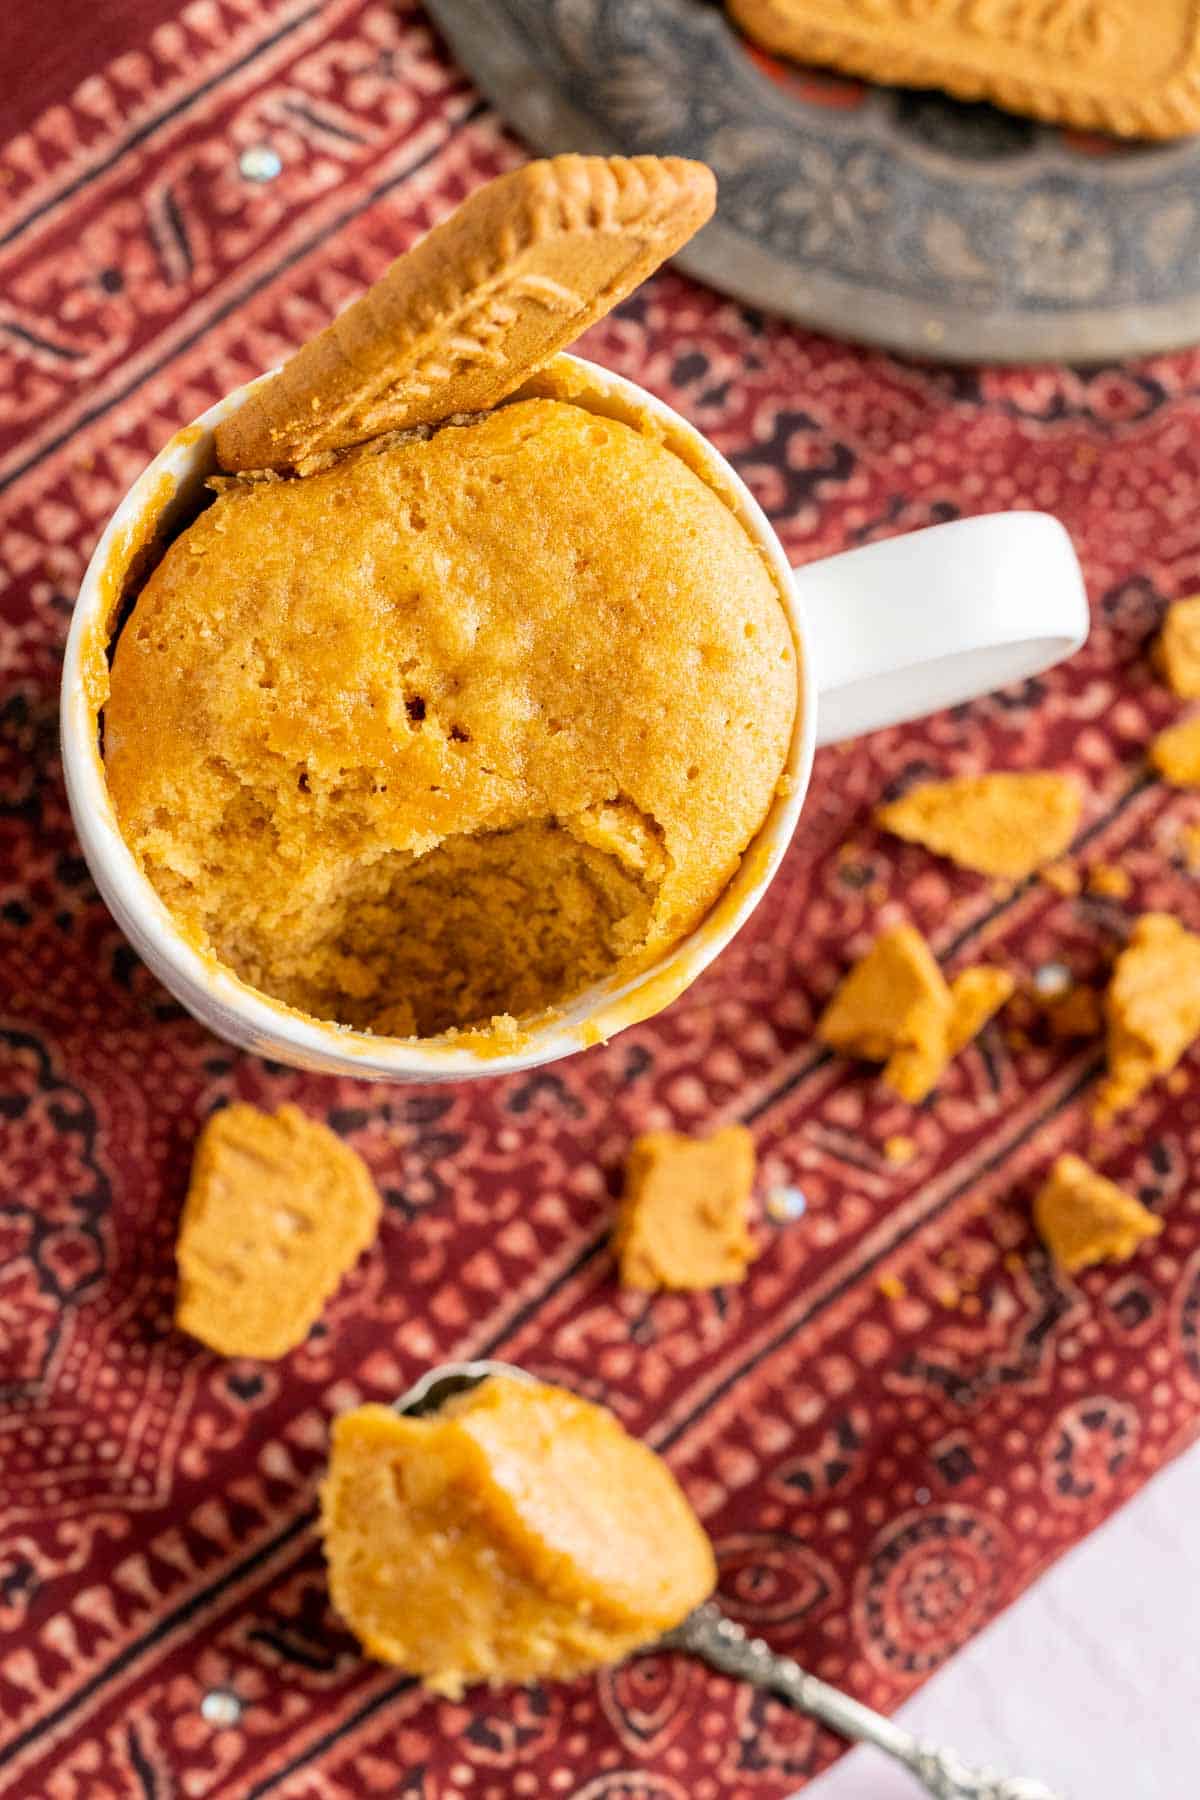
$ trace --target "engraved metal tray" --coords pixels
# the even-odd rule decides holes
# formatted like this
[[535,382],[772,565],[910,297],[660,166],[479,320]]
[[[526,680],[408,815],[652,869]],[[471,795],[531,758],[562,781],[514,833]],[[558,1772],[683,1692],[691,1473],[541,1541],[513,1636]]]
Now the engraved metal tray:
[[709,161],[721,181],[718,217],[678,259],[689,272],[744,301],[824,331],[928,358],[994,362],[1103,361],[1200,342],[1200,137],[1164,145],[1134,144],[1052,127],[930,93],[887,89],[778,61],[747,44],[712,0],[426,0],[454,53],[495,107],[532,146],[542,151],[677,152]]

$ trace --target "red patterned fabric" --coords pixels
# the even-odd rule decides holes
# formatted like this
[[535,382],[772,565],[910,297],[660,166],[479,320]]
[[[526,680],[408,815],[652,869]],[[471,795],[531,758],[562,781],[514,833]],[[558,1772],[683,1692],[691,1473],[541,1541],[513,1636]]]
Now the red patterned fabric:
[[[361,1656],[329,1610],[313,1520],[330,1416],[359,1399],[387,1399],[434,1360],[495,1351],[606,1401],[671,1459],[718,1545],[723,1600],[737,1617],[875,1705],[889,1708],[1194,1436],[1200,1402],[1200,1194],[1188,1183],[1200,1128],[1195,1060],[1181,1094],[1158,1087],[1095,1153],[1164,1217],[1164,1234],[1129,1266],[1066,1280],[1050,1269],[1029,1228],[1029,1193],[1057,1150],[1087,1147],[1097,1044],[1015,1046],[992,1026],[915,1114],[812,1042],[811,1024],[847,961],[902,904],[951,967],[987,957],[1025,972],[1050,957],[1093,971],[1138,908],[1163,907],[1200,927],[1200,894],[1178,845],[1200,804],[1147,778],[1143,744],[1176,710],[1144,655],[1166,598],[1200,587],[1200,352],[1090,372],[926,370],[804,334],[665,272],[589,336],[591,354],[663,395],[711,435],[756,489],[797,562],[958,513],[1039,505],[1065,519],[1083,555],[1096,615],[1091,643],[1070,667],[990,700],[823,755],[793,853],[752,925],[695,988],[658,1020],[550,1071],[444,1089],[372,1088],[302,1075],[233,1053],[184,1016],[137,962],[92,890],[67,817],[56,740],[56,678],[71,599],[96,534],[134,475],[174,428],[311,332],[472,187],[522,155],[437,45],[417,5],[365,0],[191,0],[166,21],[159,6],[89,9],[118,41],[9,140],[0,165],[0,1197],[0,1793],[60,1800],[142,1797],[576,1796],[584,1800],[778,1800],[837,1753],[811,1723],[680,1660],[655,1659],[573,1686],[439,1702]],[[277,1367],[220,1360],[172,1331],[173,1237],[199,1121],[234,1095],[327,1117],[367,1158],[388,1201],[381,1237],[305,1346]],[[606,1244],[622,1153],[637,1129],[740,1119],[756,1131],[764,1186],[802,1187],[806,1216],[762,1225],[763,1252],[741,1289],[690,1297],[621,1295]],[[912,772],[1072,765],[1088,783],[1087,850],[1130,871],[1132,899],[1066,899],[1036,882],[1008,895],[871,829],[870,806]],[[260,143],[278,150],[284,174],[258,186],[239,173],[238,153]],[[891,1133],[912,1135],[917,1157],[898,1170],[882,1154]],[[200,1711],[212,1689],[241,1700],[234,1725]],[[941,1304],[948,1281],[973,1286],[978,1308]]]

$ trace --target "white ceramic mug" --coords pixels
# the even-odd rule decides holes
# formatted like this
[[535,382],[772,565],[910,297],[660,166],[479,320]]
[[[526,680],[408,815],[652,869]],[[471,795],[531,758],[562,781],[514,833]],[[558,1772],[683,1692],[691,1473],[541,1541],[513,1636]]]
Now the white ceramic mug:
[[739,476],[687,421],[633,383],[577,359],[563,359],[584,379],[588,407],[638,423],[650,418],[665,441],[701,472],[740,519],[776,576],[798,649],[799,701],[785,784],[725,893],[696,929],[652,967],[630,979],[602,982],[529,1030],[519,1047],[500,1054],[449,1039],[391,1040],[306,1017],[247,986],[180,932],[121,835],[107,788],[98,739],[98,711],[106,690],[107,640],[127,572],[141,549],[185,507],[215,466],[213,430],[257,384],[237,389],[173,438],[125,496],[97,546],[81,585],[65,653],[60,730],[67,790],[81,846],[97,886],[137,953],[187,1009],[221,1037],[286,1064],[369,1079],[427,1082],[503,1073],[542,1064],[603,1040],[662,1009],[692,982],[739,930],[765,892],[787,849],[806,795],[816,746],[917,717],[1042,671],[1079,648],[1087,636],[1088,610],[1081,572],[1065,528],[1047,514],[1009,513],[945,524],[846,553],[793,572],[767,519]]

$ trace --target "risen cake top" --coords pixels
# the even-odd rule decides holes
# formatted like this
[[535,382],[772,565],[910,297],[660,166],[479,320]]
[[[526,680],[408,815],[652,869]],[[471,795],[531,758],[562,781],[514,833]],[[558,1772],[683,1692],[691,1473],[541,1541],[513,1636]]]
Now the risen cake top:
[[315,1015],[397,1034],[434,1032],[555,1006],[613,968],[645,964],[686,933],[720,894],[765,815],[783,767],[797,698],[795,654],[773,576],[729,506],[672,451],[626,425],[562,400],[531,399],[422,435],[379,440],[302,479],[235,482],[170,547],[144,589],[117,646],[104,736],[108,777],[122,827],[151,880],[189,932],[256,987]]

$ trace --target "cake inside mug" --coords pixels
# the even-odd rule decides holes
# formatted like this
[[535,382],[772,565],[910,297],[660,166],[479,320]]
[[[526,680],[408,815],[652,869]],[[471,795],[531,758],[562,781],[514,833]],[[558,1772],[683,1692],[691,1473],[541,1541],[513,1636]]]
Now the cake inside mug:
[[103,727],[106,774],[122,832],[182,931],[255,989],[308,1015],[381,1035],[426,1037],[481,1029],[509,1042],[523,1021],[563,1008],[600,980],[636,974],[679,943],[718,899],[767,814],[784,769],[797,705],[796,653],[773,572],[710,470],[666,441],[652,417],[622,416],[574,363],[555,361],[530,383],[520,368],[495,406],[410,423],[354,444],[344,405],[327,447],[267,414],[241,440],[284,444],[275,467],[235,468],[212,482],[216,497],[167,548],[138,595],[116,644]]

